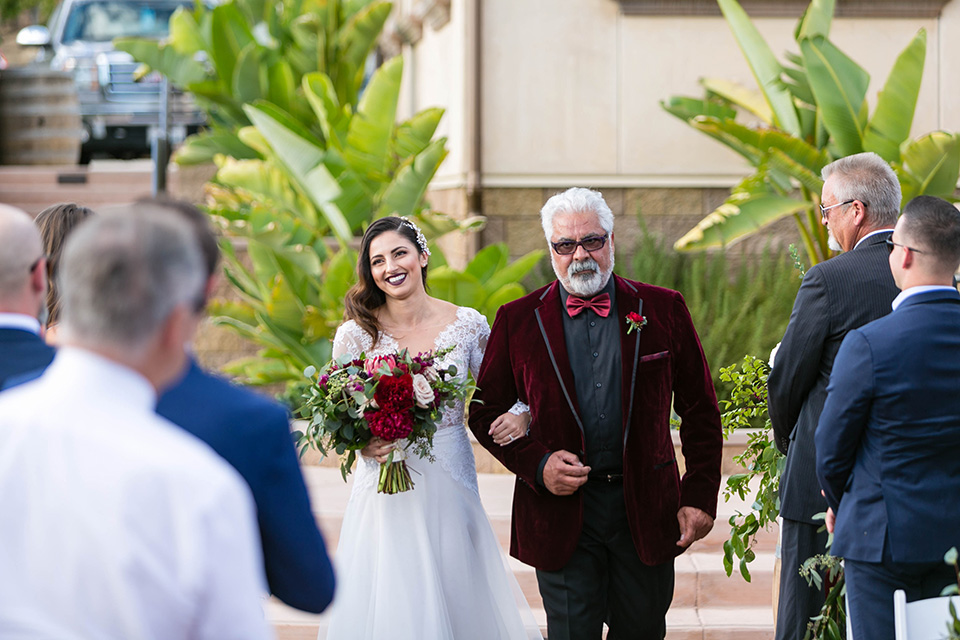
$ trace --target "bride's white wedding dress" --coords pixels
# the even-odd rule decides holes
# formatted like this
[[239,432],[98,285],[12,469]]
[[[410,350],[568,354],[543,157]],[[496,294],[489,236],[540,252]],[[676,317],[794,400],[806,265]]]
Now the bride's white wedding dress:
[[[358,455],[353,488],[343,520],[335,562],[338,569],[337,589],[326,634],[326,640],[523,640],[542,637],[505,559],[480,501],[474,457],[464,422],[464,405],[446,408],[433,441],[434,463],[411,454],[406,461],[416,488],[396,495],[377,494],[379,464]],[[455,345],[441,364],[456,363],[459,378],[465,379],[468,371],[477,374],[490,328],[481,314],[471,308],[459,307],[455,320],[436,337],[435,348]],[[380,355],[398,351],[398,343],[384,333],[374,349],[371,338],[354,321],[345,322],[337,331],[333,354]]]

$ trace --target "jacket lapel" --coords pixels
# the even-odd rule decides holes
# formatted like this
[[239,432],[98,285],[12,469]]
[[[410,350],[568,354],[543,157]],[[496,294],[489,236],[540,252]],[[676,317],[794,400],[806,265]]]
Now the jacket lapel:
[[559,282],[555,281],[544,293],[541,297],[541,305],[534,310],[541,335],[544,342],[554,371],[556,375],[565,399],[582,434],[584,430],[576,398],[574,379],[566,347],[562,316],[563,312],[559,287]]
[[[623,409],[623,443],[626,444],[629,428],[632,422],[632,413],[634,405],[637,369],[642,331],[635,331],[628,335],[627,331],[629,327],[625,319],[621,323],[618,318],[620,329],[622,372],[622,397],[628,401]],[[642,316],[643,310],[643,300],[639,297],[639,293],[632,283],[614,275],[616,284],[617,304],[618,314],[625,318],[628,313],[635,311]]]

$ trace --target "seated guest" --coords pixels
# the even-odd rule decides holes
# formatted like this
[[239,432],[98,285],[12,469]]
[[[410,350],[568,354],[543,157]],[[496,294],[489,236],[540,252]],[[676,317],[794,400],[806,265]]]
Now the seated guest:
[[[324,541],[314,518],[290,430],[287,412],[281,405],[205,371],[190,357],[179,381],[160,398],[157,412],[207,443],[239,472],[249,485],[256,503],[267,580],[271,593],[290,606],[310,612],[322,612],[333,599],[334,574]],[[189,222],[202,249],[206,270],[206,295],[210,294],[216,283],[219,248],[206,216],[192,205],[183,202],[154,200],[139,202],[136,207],[144,212],[171,212]],[[201,317],[202,308],[196,312]]]
[[54,346],[57,342],[57,334],[60,315],[60,307],[57,275],[58,273],[64,244],[67,237],[78,225],[94,213],[91,209],[71,203],[61,203],[44,209],[34,220],[40,232],[47,261],[47,278],[49,286],[46,301],[48,315],[44,335],[46,341]]
[[44,297],[47,289],[46,264],[40,236],[30,216],[19,209],[0,204],[0,389],[4,388],[20,377],[35,375],[50,363],[55,352],[40,337],[42,327],[39,318],[45,315]]
[[242,477],[204,445],[154,412],[156,396],[185,368],[184,344],[191,339],[197,324],[195,309],[204,294],[204,272],[200,251],[189,227],[174,216],[143,215],[132,209],[91,219],[70,237],[63,256],[62,345],[54,361],[41,377],[0,395],[0,505],[0,628],[6,638],[260,639],[271,636],[260,605],[264,584],[253,502]]
[[887,242],[891,272],[901,293],[893,300],[893,313],[849,332],[843,340],[831,374],[827,399],[815,433],[817,472],[828,505],[827,530],[835,534],[832,553],[844,557],[849,614],[855,639],[894,640],[893,594],[898,588],[906,591],[908,601],[938,596],[942,588],[956,581],[953,568],[943,562],[945,551],[960,544],[960,399],[960,296],[952,281],[960,262],[960,211],[940,198],[921,196],[908,203]]

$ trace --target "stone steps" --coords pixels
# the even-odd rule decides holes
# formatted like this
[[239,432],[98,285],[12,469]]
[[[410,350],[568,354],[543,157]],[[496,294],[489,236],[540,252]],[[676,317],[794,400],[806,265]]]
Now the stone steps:
[[[760,533],[757,560],[750,566],[754,581],[747,583],[738,575],[727,578],[722,566],[722,543],[727,537],[726,519],[737,509],[745,509],[744,505],[734,501],[720,504],[717,525],[708,537],[695,544],[676,561],[676,584],[673,604],[668,615],[668,640],[720,640],[737,638],[743,640],[770,640],[773,631],[771,596],[776,531]],[[344,483],[336,467],[308,465],[304,469],[316,516],[332,552],[336,549],[340,525],[349,495],[350,484]],[[502,473],[480,473],[479,482],[482,501],[502,549],[509,546],[510,518],[514,478]],[[316,638],[318,630],[325,624],[325,618],[293,610],[272,599],[267,606],[267,615],[280,639]],[[545,618],[533,568],[509,558],[510,567],[545,634]]]

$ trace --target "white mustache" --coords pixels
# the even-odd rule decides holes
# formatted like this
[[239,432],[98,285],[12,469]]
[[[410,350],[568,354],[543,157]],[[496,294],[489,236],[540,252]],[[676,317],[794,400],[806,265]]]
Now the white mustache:
[[572,276],[584,271],[599,271],[599,266],[597,262],[591,258],[588,258],[582,261],[576,261],[572,262],[568,269],[568,274]]

